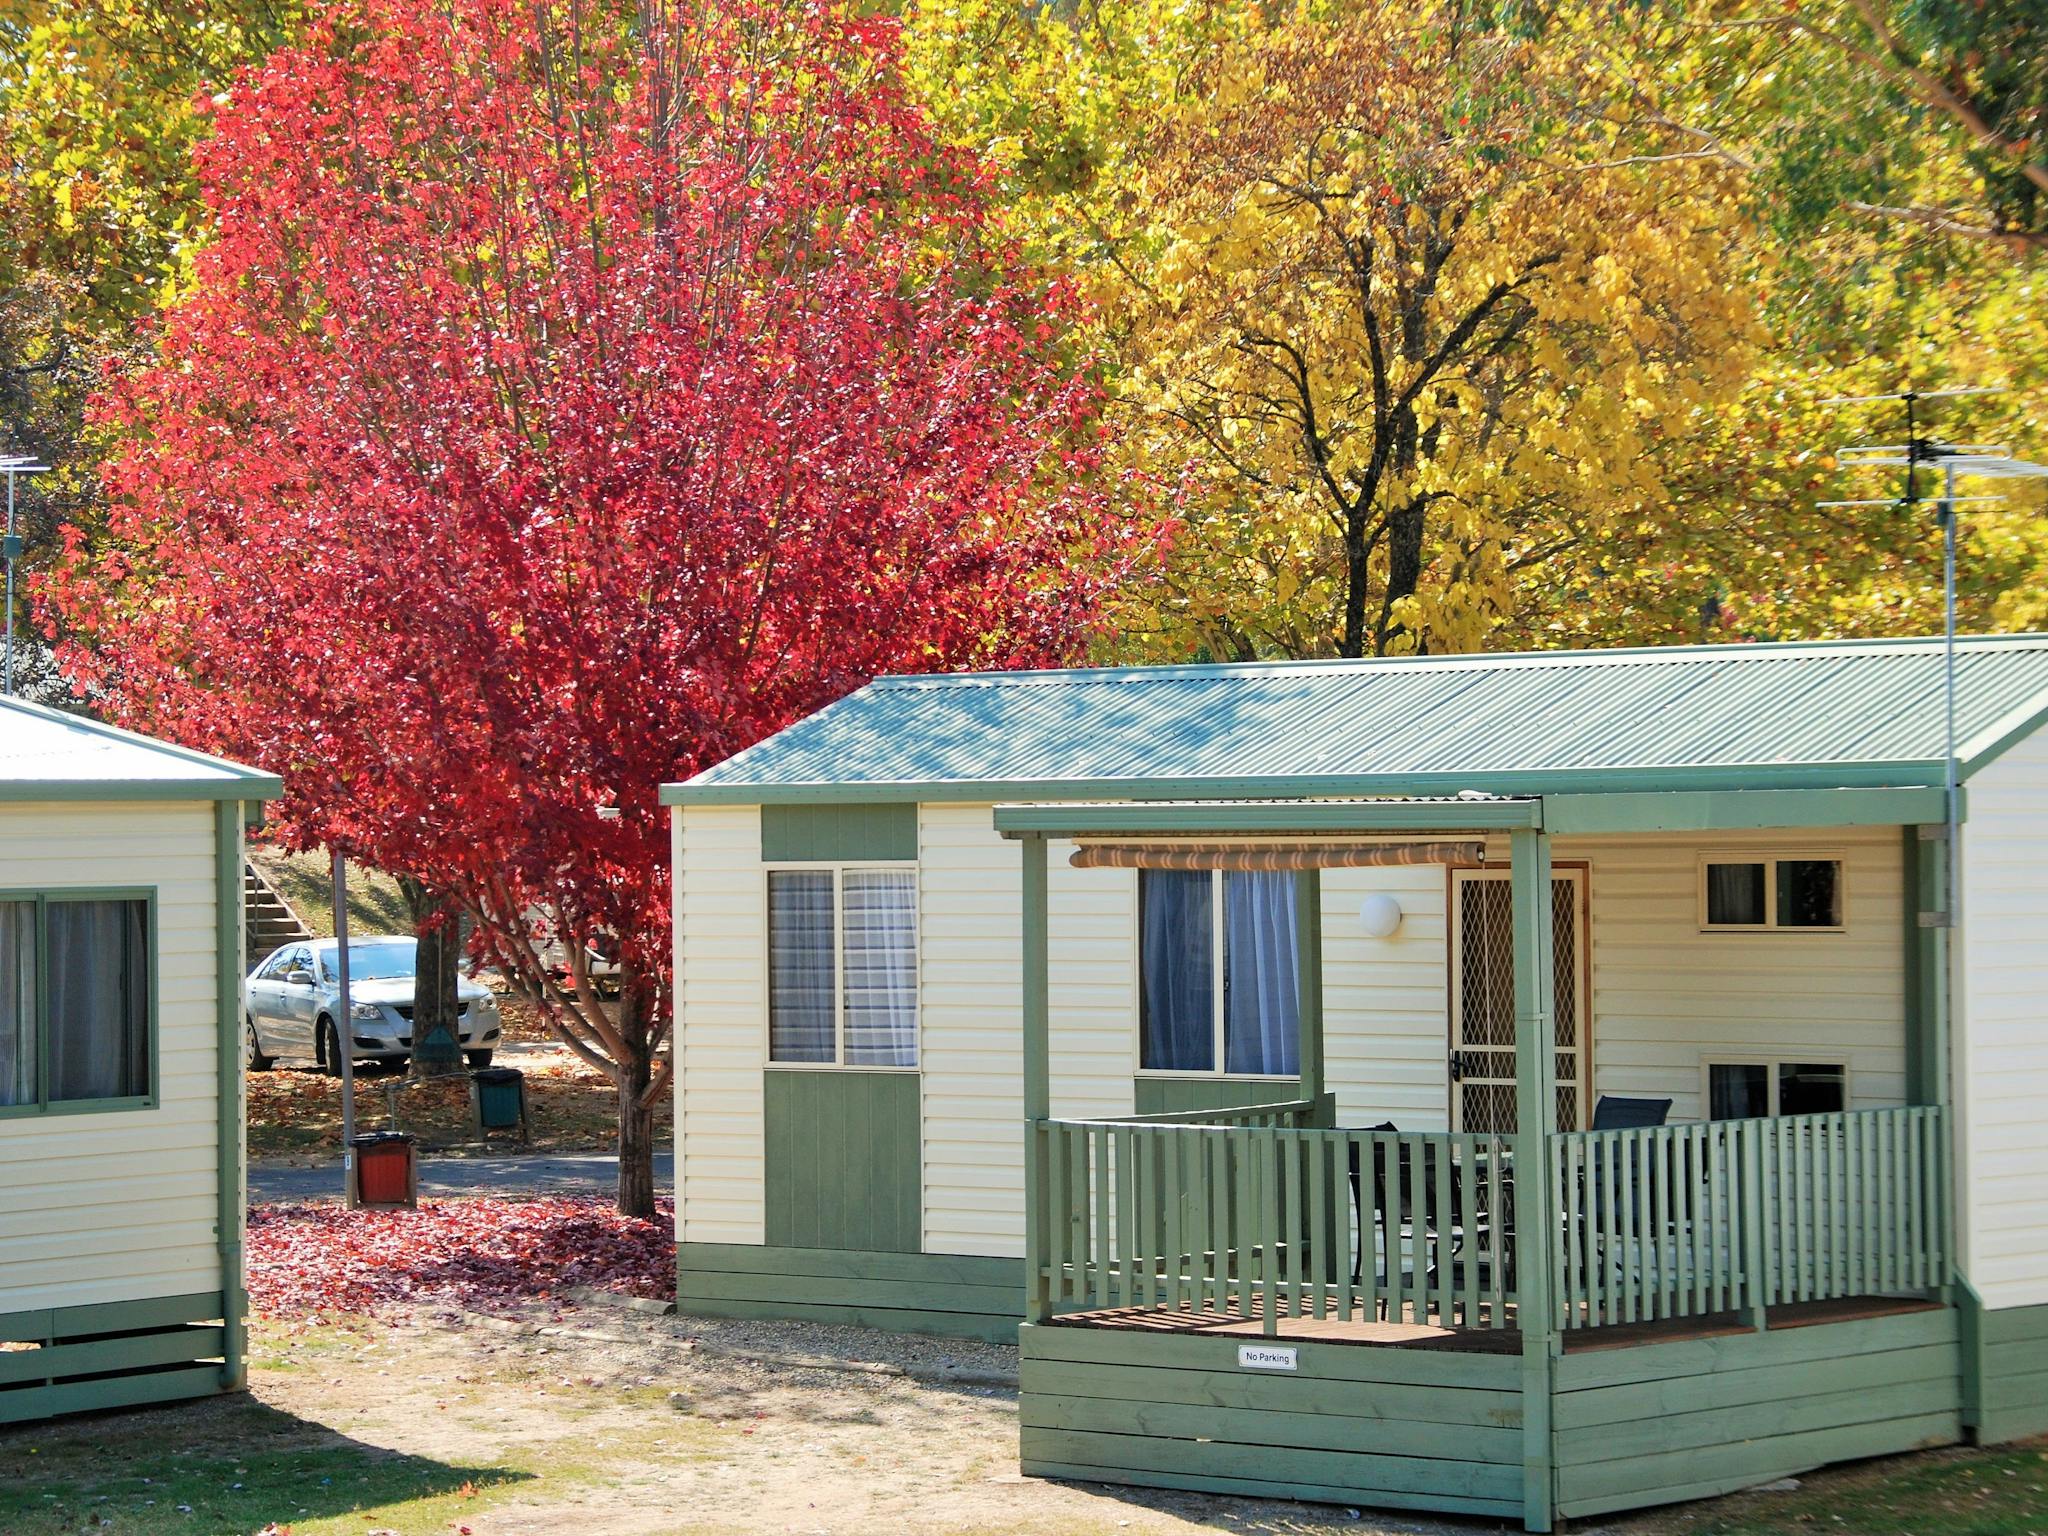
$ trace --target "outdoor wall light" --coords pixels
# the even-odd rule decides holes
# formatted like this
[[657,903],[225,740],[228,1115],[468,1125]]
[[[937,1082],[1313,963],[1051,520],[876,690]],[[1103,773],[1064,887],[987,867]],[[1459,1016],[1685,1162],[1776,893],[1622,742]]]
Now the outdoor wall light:
[[1403,912],[1399,902],[1391,895],[1375,893],[1362,898],[1359,910],[1361,927],[1366,936],[1375,939],[1385,939],[1395,934],[1402,922]]

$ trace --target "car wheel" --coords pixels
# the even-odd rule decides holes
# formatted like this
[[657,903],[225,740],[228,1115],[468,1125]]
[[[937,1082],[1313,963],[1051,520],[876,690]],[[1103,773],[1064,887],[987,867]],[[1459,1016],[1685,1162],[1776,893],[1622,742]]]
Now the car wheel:
[[252,1017],[245,1016],[246,1044],[245,1063],[247,1070],[254,1072],[270,1071],[274,1063],[274,1057],[264,1054],[260,1046],[260,1040]]
[[316,1035],[320,1064],[330,1076],[340,1077],[343,1073],[340,1042],[332,1021],[324,1016],[319,1020]]
[[470,1050],[465,1053],[468,1065],[473,1070],[479,1070],[490,1067],[494,1053],[490,1048],[481,1050]]

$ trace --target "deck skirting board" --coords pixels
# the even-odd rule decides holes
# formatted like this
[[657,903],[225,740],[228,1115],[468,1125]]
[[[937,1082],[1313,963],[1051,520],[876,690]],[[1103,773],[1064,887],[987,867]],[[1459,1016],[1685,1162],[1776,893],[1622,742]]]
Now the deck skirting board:
[[217,1393],[227,1388],[226,1331],[221,1295],[218,1291],[135,1301],[66,1307],[0,1315],[0,1341],[39,1347],[0,1351],[0,1424],[28,1423],[72,1413],[165,1403]]
[[1023,1262],[1017,1259],[730,1244],[682,1243],[678,1252],[677,1311],[690,1315],[746,1319],[793,1319],[1013,1343],[1023,1298]]
[[[1989,1445],[2048,1433],[2048,1305],[1976,1311],[1970,1322],[1975,1337],[1973,1399],[1970,1407],[1976,1441]],[[1974,1298],[1965,1297],[1965,1307],[1974,1306]]]
[[1508,1517],[1522,1513],[1522,1438],[1518,1359],[1298,1342],[1294,1372],[1240,1370],[1236,1351],[1250,1340],[1028,1324],[1020,1332],[1020,1456],[1026,1474],[1235,1494]]
[[1962,1433],[1962,1350],[1956,1313],[1938,1310],[1563,1357],[1558,1363],[1554,1476],[1557,1514],[1580,1518],[1715,1495],[1839,1461],[1955,1443]]

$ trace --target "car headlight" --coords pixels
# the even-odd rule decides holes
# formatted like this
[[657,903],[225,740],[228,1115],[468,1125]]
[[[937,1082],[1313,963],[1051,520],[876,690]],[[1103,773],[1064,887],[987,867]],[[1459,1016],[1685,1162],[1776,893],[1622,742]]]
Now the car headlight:
[[351,1005],[350,1016],[353,1020],[366,1021],[379,1021],[383,1016],[381,1007],[375,1003],[359,1002]]

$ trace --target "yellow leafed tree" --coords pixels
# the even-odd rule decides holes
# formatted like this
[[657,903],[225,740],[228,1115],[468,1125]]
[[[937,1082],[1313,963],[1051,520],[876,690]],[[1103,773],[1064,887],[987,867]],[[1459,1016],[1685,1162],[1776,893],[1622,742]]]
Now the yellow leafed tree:
[[1135,164],[1135,198],[1149,225],[1108,271],[1106,302],[1124,326],[1119,384],[1133,455],[1152,466],[1183,465],[1186,524],[1161,588],[1134,600],[1129,627],[1162,655],[1360,654],[1477,648],[1515,611],[1516,589],[1586,550],[1655,546],[1671,517],[1670,470],[1717,406],[1741,390],[1761,338],[1744,278],[1750,233],[1726,167],[1706,158],[1667,156],[1609,109],[1602,80],[1561,34],[1538,42],[1462,25],[1455,11],[1367,3],[1332,18],[1306,10],[1210,49]]

